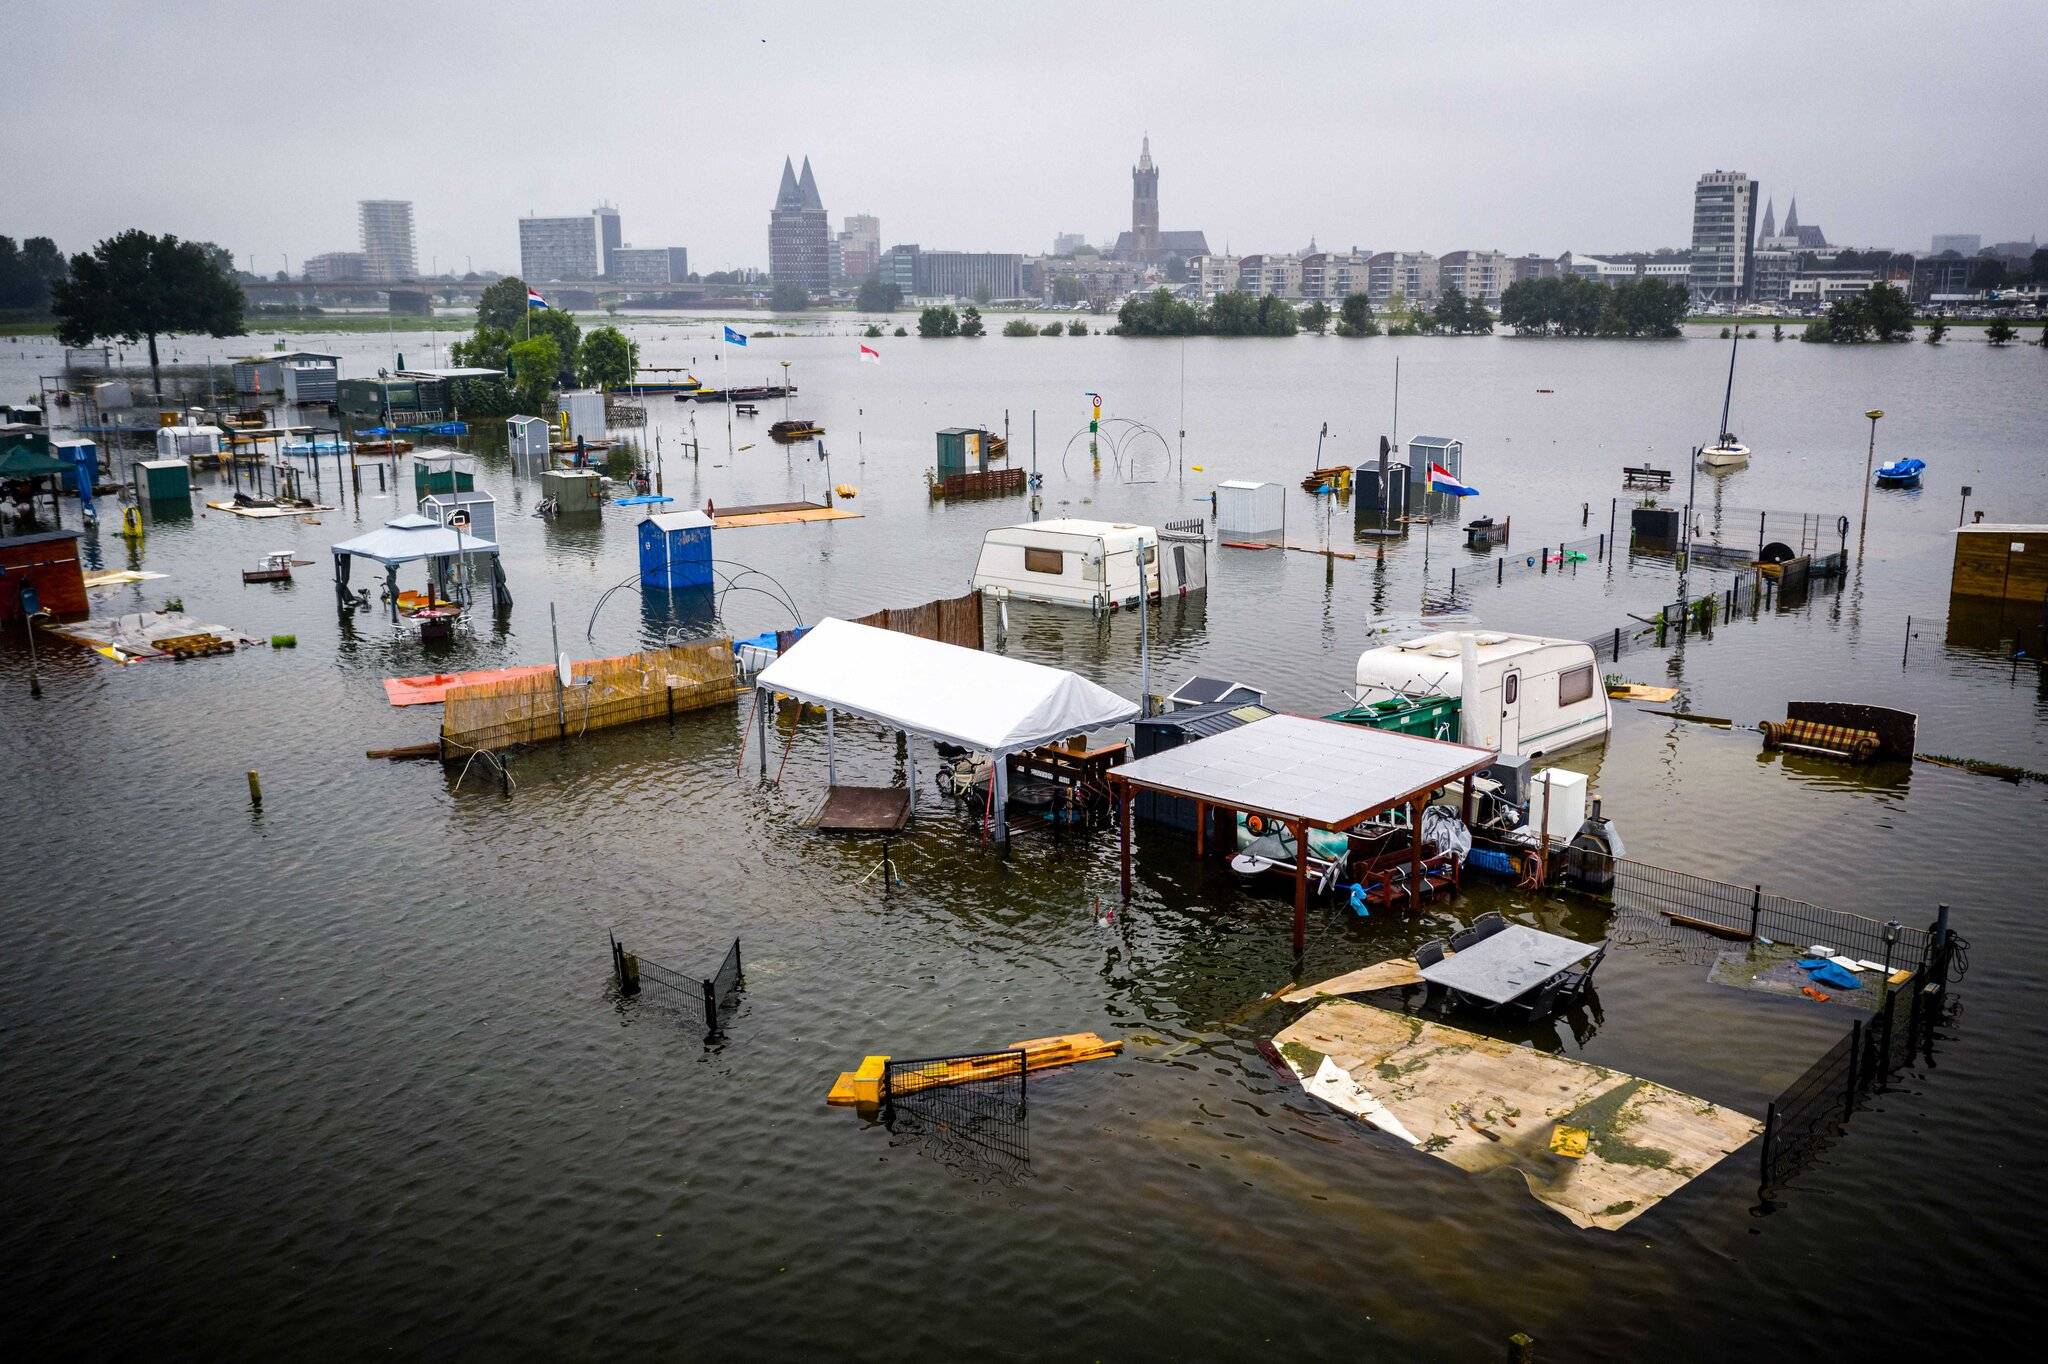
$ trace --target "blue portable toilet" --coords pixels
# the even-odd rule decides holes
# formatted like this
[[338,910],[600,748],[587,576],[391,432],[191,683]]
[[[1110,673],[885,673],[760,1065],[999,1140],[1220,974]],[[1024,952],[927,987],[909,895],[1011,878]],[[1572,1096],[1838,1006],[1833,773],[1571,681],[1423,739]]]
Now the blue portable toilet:
[[640,522],[638,530],[641,582],[646,586],[665,588],[710,588],[712,584],[712,519],[702,512],[694,510],[651,516]]

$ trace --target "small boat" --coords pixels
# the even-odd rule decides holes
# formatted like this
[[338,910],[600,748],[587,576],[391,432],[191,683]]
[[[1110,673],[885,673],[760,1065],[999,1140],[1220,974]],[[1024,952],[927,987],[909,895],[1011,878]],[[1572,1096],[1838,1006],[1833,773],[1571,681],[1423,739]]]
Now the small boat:
[[1921,484],[1922,475],[1926,466],[1924,461],[1911,457],[1894,460],[1879,466],[1875,471],[1875,484],[1881,487],[1918,488]]
[[245,584],[251,583],[292,581],[293,552],[289,550],[267,552],[258,568],[242,570],[242,579]]
[[814,438],[824,434],[824,428],[812,419],[793,419],[772,423],[768,432],[775,441],[786,444]]

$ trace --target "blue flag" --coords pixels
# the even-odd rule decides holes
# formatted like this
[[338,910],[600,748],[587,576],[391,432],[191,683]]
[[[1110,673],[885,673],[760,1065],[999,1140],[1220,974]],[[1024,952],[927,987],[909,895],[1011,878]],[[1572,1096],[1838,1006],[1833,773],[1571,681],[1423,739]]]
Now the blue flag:
[[727,344],[743,347],[749,345],[747,336],[730,326],[724,326],[724,339]]

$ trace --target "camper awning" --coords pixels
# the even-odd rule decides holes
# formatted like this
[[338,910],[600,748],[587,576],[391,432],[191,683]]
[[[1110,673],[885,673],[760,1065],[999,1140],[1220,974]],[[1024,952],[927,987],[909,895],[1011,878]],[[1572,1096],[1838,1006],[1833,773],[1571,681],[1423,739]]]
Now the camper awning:
[[1383,810],[1399,806],[1490,765],[1497,755],[1492,750],[1422,738],[1357,725],[1286,715],[1275,716],[1143,758],[1112,770],[1111,777],[1138,787],[1201,800],[1222,808],[1257,812],[1326,829],[1344,829]]
[[462,554],[497,554],[496,542],[466,532],[460,534],[424,516],[408,515],[387,521],[383,527],[332,546],[332,552],[337,559],[350,556],[372,559],[389,567],[424,559]]
[[1073,673],[830,617],[819,623],[759,674],[756,685],[934,740],[950,742],[999,756],[1136,718],[1137,705]]

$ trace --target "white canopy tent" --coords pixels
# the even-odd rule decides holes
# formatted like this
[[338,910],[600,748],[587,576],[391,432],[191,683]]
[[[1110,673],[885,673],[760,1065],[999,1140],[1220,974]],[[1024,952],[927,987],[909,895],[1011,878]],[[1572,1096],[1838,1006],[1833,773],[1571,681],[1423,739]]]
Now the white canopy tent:
[[395,619],[397,608],[396,571],[401,564],[429,560],[436,574],[462,556],[487,555],[492,559],[492,588],[494,604],[501,610],[512,605],[498,556],[499,548],[495,542],[416,514],[409,514],[388,520],[383,526],[332,546],[337,592],[346,600],[350,558],[365,558],[385,566]]
[[[993,758],[995,833],[1006,839],[1007,755],[1138,717],[1139,706],[1071,672],[830,617],[816,625],[756,677],[760,692],[786,694],[826,709],[828,780],[837,783],[832,713],[843,710],[912,735],[987,752]],[[768,706],[759,704],[762,772],[766,771]],[[914,758],[908,770],[911,793],[916,792]]]

